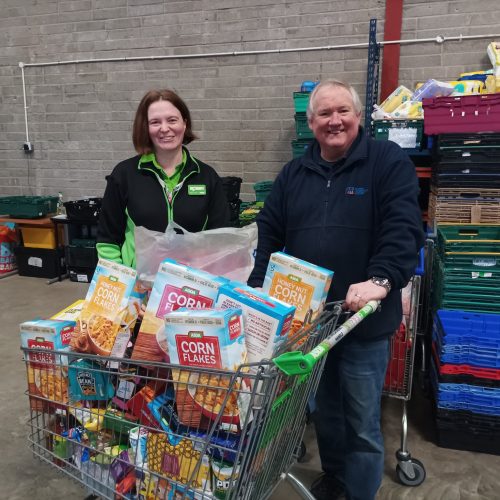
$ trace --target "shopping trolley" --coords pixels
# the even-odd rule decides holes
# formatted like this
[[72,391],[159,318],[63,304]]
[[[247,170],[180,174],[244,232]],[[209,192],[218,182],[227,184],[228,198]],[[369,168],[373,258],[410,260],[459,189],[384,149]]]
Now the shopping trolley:
[[411,397],[415,356],[417,328],[419,313],[421,276],[416,274],[402,291],[403,307],[403,320],[398,330],[391,339],[390,346],[390,356],[384,385],[383,394],[398,399],[402,400],[402,424],[400,448],[396,453],[397,464],[396,469],[398,480],[406,486],[418,486],[425,480],[426,472],[423,463],[419,460],[412,457],[407,447],[407,434],[408,430],[407,413],[407,403]]
[[[233,371],[184,366],[99,356],[61,351],[52,351],[39,347],[23,348],[27,374],[30,407],[29,444],[35,457],[62,471],[85,486],[90,494],[109,499],[121,498],[134,499],[268,499],[280,482],[286,479],[304,499],[315,500],[305,487],[290,471],[296,460],[305,427],[307,402],[317,389],[327,352],[366,316],[377,309],[379,303],[372,301],[349,318],[338,303],[287,341],[279,356],[271,360],[241,366]],[[338,326],[345,313],[346,322]]]

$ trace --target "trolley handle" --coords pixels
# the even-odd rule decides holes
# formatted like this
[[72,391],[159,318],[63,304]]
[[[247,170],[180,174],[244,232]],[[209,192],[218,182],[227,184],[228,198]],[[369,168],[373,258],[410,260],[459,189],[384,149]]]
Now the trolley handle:
[[316,363],[330,351],[336,344],[365,318],[377,310],[380,304],[378,300],[370,301],[356,313],[349,317],[343,324],[338,327],[324,340],[313,349],[309,353],[305,354],[300,351],[287,352],[273,359],[274,364],[283,372],[288,376],[309,374]]

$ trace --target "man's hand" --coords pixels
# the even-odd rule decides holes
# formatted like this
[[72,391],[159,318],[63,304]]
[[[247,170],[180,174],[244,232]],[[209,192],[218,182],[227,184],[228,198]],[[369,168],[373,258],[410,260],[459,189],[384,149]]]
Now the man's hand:
[[371,300],[383,300],[387,295],[387,290],[382,286],[377,285],[370,280],[364,282],[353,284],[349,287],[348,292],[346,296],[345,303],[346,308],[354,312],[356,312],[364,306]]

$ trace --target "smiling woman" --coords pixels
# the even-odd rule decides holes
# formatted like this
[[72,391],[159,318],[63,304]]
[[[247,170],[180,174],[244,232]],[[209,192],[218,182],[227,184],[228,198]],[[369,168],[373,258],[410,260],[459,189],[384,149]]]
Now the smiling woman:
[[172,90],[150,90],[141,100],[134,120],[132,138],[137,155],[118,164],[107,178],[107,184],[99,220],[97,249],[99,257],[136,267],[134,232],[135,226],[143,226],[151,230],[164,232],[169,222],[174,221],[190,232],[229,226],[229,208],[220,177],[213,168],[192,156],[186,146],[196,138],[193,132],[190,112],[184,101]]

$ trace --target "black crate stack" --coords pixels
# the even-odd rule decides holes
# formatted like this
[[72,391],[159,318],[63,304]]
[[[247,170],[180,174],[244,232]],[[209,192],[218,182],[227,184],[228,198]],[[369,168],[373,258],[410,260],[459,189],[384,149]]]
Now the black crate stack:
[[435,224],[442,223],[477,223],[500,224],[500,133],[465,133],[463,134],[442,134],[437,137],[437,149],[438,161],[433,167],[431,193],[429,199],[429,217]]
[[240,223],[239,222],[240,207],[242,202],[240,198],[240,191],[242,180],[241,178],[232,176],[228,176],[226,177],[222,177],[222,182],[224,191],[229,205],[230,213],[230,225],[233,227],[239,227]]
[[69,277],[71,281],[78,282],[89,283],[91,280],[98,262],[98,257],[96,248],[97,226],[102,204],[102,198],[85,198],[83,199],[66,202],[64,204],[68,221],[67,220],[68,239],[65,249],[65,255]]

